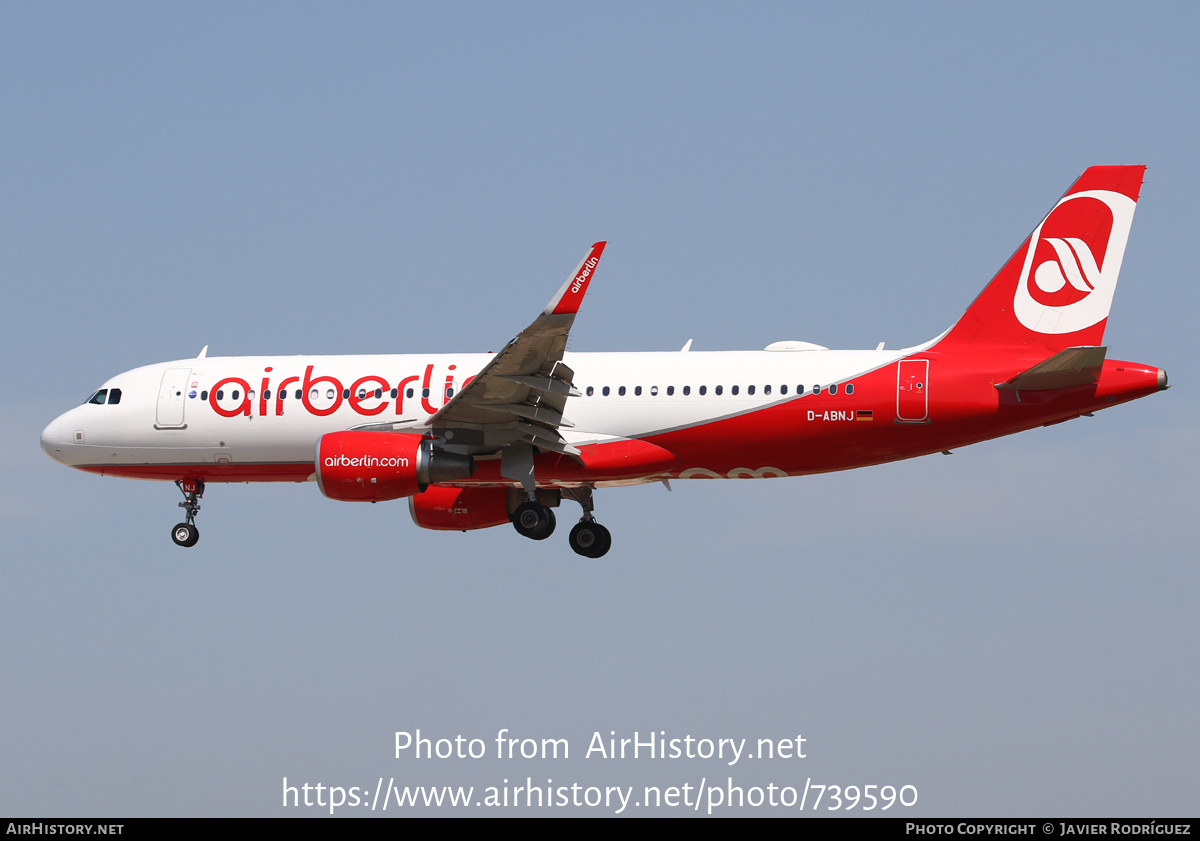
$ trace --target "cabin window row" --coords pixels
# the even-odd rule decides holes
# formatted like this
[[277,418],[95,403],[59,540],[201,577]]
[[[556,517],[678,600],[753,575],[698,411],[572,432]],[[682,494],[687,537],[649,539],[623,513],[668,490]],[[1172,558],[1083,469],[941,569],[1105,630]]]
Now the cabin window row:
[[[854,393],[853,383],[835,384],[825,386],[817,384],[811,387],[811,394],[820,395],[824,389],[831,395],[839,394],[839,387],[847,396]],[[585,391],[586,396],[591,397],[598,393],[602,396],[611,396],[614,390],[609,386],[600,387],[588,386]],[[632,396],[642,396],[645,392],[650,396],[659,396],[659,386],[651,386],[644,392],[642,385],[632,388]],[[745,396],[755,396],[758,392],[758,386],[749,385],[745,387]],[[701,385],[696,388],[697,396],[707,396],[710,388],[706,385]],[[764,396],[770,396],[774,394],[772,385],[763,385],[760,392]],[[806,393],[806,385],[797,385],[792,393],[800,397]],[[713,395],[721,396],[725,394],[725,386],[717,385],[712,388]],[[729,389],[730,396],[739,396],[742,388],[738,385],[731,385]],[[780,397],[789,395],[789,385],[780,385],[777,392]],[[626,386],[620,386],[615,389],[617,396],[627,396],[629,392]],[[692,396],[692,386],[686,385],[680,389],[682,396]],[[675,396],[676,386],[666,386],[665,392],[666,396]]]
[[[834,384],[826,386],[815,383],[808,392],[815,396],[825,391],[832,396],[838,394],[840,389],[845,395],[853,395],[854,383]],[[120,402],[120,389],[101,390],[94,395],[88,402],[104,404],[107,391],[109,405]],[[793,392],[788,384],[778,386],[777,392],[778,396],[803,396],[808,388],[802,384],[795,386]],[[632,390],[632,396],[658,396],[660,392],[659,386],[635,386]],[[586,396],[611,396],[614,389],[609,386],[600,387],[588,386],[585,391]],[[370,396],[380,400],[383,396],[383,389],[358,389],[357,399],[366,399]],[[761,395],[770,397],[776,392],[773,386],[769,384],[761,386]],[[749,385],[745,387],[745,396],[756,396],[759,392],[759,386]],[[694,392],[699,396],[707,396],[710,391],[708,385],[699,385]],[[625,385],[615,388],[616,396],[629,396],[629,390]],[[716,396],[722,396],[726,393],[723,385],[712,386],[712,393]],[[742,393],[740,385],[731,385],[729,389],[730,396],[738,396]],[[692,396],[693,386],[686,385],[679,390],[682,396]],[[243,397],[239,389],[229,391],[229,398],[236,401]],[[319,400],[322,390],[314,388],[309,395],[310,400]],[[336,390],[325,389],[325,399],[332,400],[336,398]],[[677,388],[672,385],[665,388],[665,396],[674,396]],[[445,390],[445,400],[451,399],[456,391],[452,386]],[[300,400],[303,396],[303,389],[297,389],[292,392],[293,399]],[[217,400],[224,400],[227,392],[220,388],[215,395]],[[415,388],[407,388],[404,397],[412,399],[416,392]],[[422,388],[421,397],[427,400],[431,394],[431,388]],[[279,400],[287,399],[290,393],[286,389],[276,395]],[[350,399],[351,389],[342,389],[342,399]],[[209,393],[206,389],[200,393],[200,399],[207,402]],[[392,400],[398,396],[398,389],[392,388],[389,395]],[[270,388],[263,393],[263,399],[271,399],[272,393]],[[255,399],[256,395],[253,389],[246,394],[249,399]]]
[[[383,397],[382,389],[373,390],[359,389],[357,399],[367,399],[369,395],[377,399]],[[240,400],[242,395],[239,389],[235,389],[229,392],[230,400]],[[325,399],[332,400],[336,398],[336,391],[332,389],[325,389]],[[309,395],[310,400],[320,399],[321,390],[313,388]],[[218,389],[215,396],[217,400],[224,400],[226,393],[224,389]],[[303,396],[303,389],[295,389],[293,399],[300,400]],[[452,386],[445,391],[446,400],[452,398],[455,390]],[[290,392],[285,390],[277,394],[277,398],[281,400],[288,398]],[[413,398],[415,394],[415,389],[409,387],[405,392],[406,398]],[[431,389],[425,387],[421,392],[421,396],[426,399],[430,397]],[[349,399],[351,394],[350,389],[342,389],[342,399]],[[389,397],[394,400],[398,395],[398,390],[394,388],[390,390]],[[209,392],[205,390],[200,392],[201,401],[207,401]],[[263,393],[263,399],[271,399],[273,392],[269,389]],[[256,395],[253,389],[246,394],[250,399],[254,399]]]

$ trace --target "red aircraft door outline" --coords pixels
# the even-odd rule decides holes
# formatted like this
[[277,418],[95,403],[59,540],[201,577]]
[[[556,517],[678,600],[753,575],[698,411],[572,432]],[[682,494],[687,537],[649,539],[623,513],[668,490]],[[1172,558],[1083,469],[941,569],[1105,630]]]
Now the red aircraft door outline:
[[897,423],[928,423],[928,377],[929,359],[905,359],[898,362],[896,415]]

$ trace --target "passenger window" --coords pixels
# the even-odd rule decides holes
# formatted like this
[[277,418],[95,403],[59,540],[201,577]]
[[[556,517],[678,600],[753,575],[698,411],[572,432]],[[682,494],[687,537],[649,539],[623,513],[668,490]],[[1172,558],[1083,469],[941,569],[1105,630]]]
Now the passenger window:
[[634,392],[636,397],[637,396],[641,396],[642,392],[642,387],[640,386],[636,386]]
[[787,385],[781,385],[781,387],[780,391],[781,395],[785,395],[788,393],[788,389]]
[[675,387],[673,386],[668,386],[667,389],[667,394],[668,396],[672,396],[674,395]]
[[650,390],[650,395],[653,396],[657,396],[658,392],[658,387],[656,386],[652,386]]
[[770,395],[772,392],[772,386],[768,384],[764,386],[764,395]]
[[609,396],[610,394],[610,388],[609,386],[605,386],[602,390],[602,395],[605,396]]
[[854,392],[854,385],[848,382],[845,387],[845,393],[848,395],[852,395]]
[[715,387],[715,394],[719,396],[723,394],[723,385],[719,385]]
[[430,395],[430,389],[428,388],[423,388],[422,391],[422,398],[423,398],[427,399]]
[[619,387],[618,392],[619,396],[625,396],[626,392],[626,386],[623,386]]
[[703,385],[699,387],[699,395],[703,396],[706,395],[707,387]]
[[590,386],[586,388],[586,395],[589,397],[594,396],[594,387]]
[[805,391],[805,389],[803,385],[798,385],[796,389],[796,393],[799,395],[803,395]]
[[411,399],[414,395],[414,389],[409,387],[406,391],[406,397]]
[[122,394],[121,389],[117,388],[114,388],[110,390],[107,403],[110,405],[114,405],[119,404]]
[[735,385],[731,387],[731,394],[736,396],[739,392],[739,386]]
[[[366,393],[367,393],[365,388],[360,388],[358,394],[358,399],[362,399],[366,397]],[[349,390],[344,391],[344,398],[349,398]]]
[[683,395],[686,396],[690,395],[690,386],[684,386],[683,389]]
[[224,394],[223,390],[218,390],[216,393],[216,399],[219,401],[224,399]]
[[207,390],[203,390],[205,391],[202,391],[200,397],[202,401],[207,401],[208,397],[208,393]]
[[269,389],[263,392],[263,399],[268,401],[271,397],[271,393]]
[[[453,387],[446,388],[445,396],[447,400],[451,399],[454,395],[454,391]],[[378,395],[378,389],[377,391],[377,397]]]
[[747,391],[749,396],[750,395],[754,395],[755,393],[755,386],[753,385],[749,385]]
[[[331,388],[327,390],[327,399],[332,400],[335,398],[335,393],[336,393],[334,389]],[[236,394],[235,397],[236,400]]]
[[398,396],[398,390],[394,388],[390,390],[390,397],[394,399]]
[[[382,389],[377,388],[374,394],[375,398],[379,399],[382,395]],[[448,391],[448,396],[452,396],[453,392],[453,388]]]
[[836,395],[838,391],[838,386],[836,383],[829,386],[829,394]]
[[820,395],[822,388],[820,384],[816,384],[818,385],[814,385],[812,393],[815,395]]
[[314,388],[310,392],[310,400],[316,400],[319,395],[318,389]]

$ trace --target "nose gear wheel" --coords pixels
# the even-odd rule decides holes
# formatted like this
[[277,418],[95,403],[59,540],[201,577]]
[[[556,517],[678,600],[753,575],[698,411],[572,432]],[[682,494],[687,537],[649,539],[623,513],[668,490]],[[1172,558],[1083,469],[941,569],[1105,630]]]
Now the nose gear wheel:
[[176,484],[184,496],[184,501],[178,504],[185,512],[185,521],[177,524],[172,529],[172,540],[181,547],[190,547],[195,545],[199,538],[199,532],[194,521],[200,507],[198,500],[204,493],[204,483],[198,480],[176,480]]

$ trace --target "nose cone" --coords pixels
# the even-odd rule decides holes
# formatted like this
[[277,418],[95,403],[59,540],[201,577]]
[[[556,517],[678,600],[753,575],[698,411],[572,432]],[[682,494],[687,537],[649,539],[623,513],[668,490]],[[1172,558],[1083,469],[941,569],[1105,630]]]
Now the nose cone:
[[40,440],[42,449],[48,456],[61,463],[63,459],[63,443],[61,438],[60,429],[62,425],[62,420],[61,416],[50,423],[42,432]]

